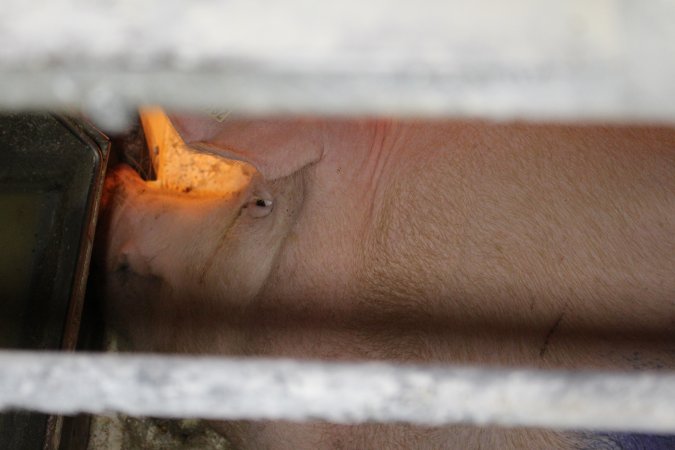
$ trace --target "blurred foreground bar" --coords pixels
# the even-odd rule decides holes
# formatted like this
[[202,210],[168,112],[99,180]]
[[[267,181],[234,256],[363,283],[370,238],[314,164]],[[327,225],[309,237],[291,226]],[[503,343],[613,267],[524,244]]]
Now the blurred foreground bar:
[[561,429],[581,429],[675,433],[675,374],[505,370],[435,366],[394,365],[381,363],[327,363],[280,360],[163,357],[150,355],[72,354],[13,352],[0,352],[0,409],[17,408],[63,414],[121,412],[137,416],[172,417],[196,417],[214,419],[253,419],[324,420],[341,423],[384,422],[408,422],[427,425],[459,423],[537,426]]
[[366,114],[481,117],[499,119],[634,121],[675,122],[675,2],[667,0],[640,2],[621,0],[472,0],[344,0],[340,2],[239,0],[118,0],[104,1],[56,0],[3,0],[0,16],[0,109],[79,108],[106,126],[116,127],[139,104],[155,104],[188,110],[212,109],[257,114],[281,113]]

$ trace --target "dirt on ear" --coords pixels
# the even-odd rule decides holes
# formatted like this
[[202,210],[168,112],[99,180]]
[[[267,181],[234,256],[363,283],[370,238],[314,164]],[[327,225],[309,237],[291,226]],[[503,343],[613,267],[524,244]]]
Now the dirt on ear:
[[159,108],[145,108],[140,111],[141,121],[150,155],[156,176],[156,181],[151,182],[161,189],[196,195],[225,195],[239,191],[250,182],[252,175],[256,172],[254,168],[248,164],[195,150],[187,146],[173,126],[164,111]]

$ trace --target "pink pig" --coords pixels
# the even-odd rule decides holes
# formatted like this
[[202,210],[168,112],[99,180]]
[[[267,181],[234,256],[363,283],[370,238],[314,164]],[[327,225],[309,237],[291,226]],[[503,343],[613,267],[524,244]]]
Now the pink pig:
[[[206,117],[176,116],[173,121],[189,145],[251,163],[259,172],[247,186],[231,198],[205,198],[148,189],[136,173],[122,165],[108,176],[108,203],[101,242],[105,250],[105,296],[108,319],[135,350],[342,360],[380,360],[550,368],[675,369],[675,129],[651,127],[534,125],[449,121],[286,119],[216,121]],[[578,448],[591,445],[598,436],[549,430],[484,428],[461,426],[428,429],[404,425],[343,425],[308,423],[244,422],[218,424],[218,428],[238,447],[295,449],[342,448]]]

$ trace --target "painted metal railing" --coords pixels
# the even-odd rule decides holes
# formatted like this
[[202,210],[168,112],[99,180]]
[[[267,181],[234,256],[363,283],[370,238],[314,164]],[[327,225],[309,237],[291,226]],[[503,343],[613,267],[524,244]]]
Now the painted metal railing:
[[280,360],[207,358],[147,355],[37,353],[0,351],[0,409],[17,408],[57,414],[123,412],[131,415],[178,418],[324,420],[341,423],[386,422],[408,422],[426,425],[460,423],[535,426],[568,429],[612,430],[675,433],[675,374],[645,372],[632,374],[588,371],[571,372],[400,365],[381,363],[338,363]]
[[80,108],[108,129],[123,126],[128,113],[141,104],[160,104],[168,108],[195,109],[215,108],[251,113],[295,113],[469,116],[505,119],[629,121],[675,121],[675,58],[671,57],[675,40],[675,2],[664,0],[641,2],[622,0],[471,0],[346,0],[326,3],[307,0],[258,1],[242,0],[121,0],[99,1],[61,0],[3,0],[0,16],[0,109]]

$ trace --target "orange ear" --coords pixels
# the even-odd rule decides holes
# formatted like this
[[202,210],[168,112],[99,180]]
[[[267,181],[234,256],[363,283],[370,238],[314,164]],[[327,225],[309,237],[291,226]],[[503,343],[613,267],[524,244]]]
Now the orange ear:
[[192,147],[204,151],[221,155],[227,158],[243,161],[255,166],[267,181],[285,177],[310,164],[317,162],[322,156],[323,151],[321,123],[317,120],[307,119],[259,119],[226,118],[224,120],[208,115],[182,115],[170,114],[171,121],[186,143]]
[[238,163],[209,154],[195,151],[186,145],[162,110],[155,107],[141,108],[140,117],[156,176],[156,181],[147,181],[146,186],[193,195],[223,195],[237,192],[249,183],[254,170],[249,165]]

